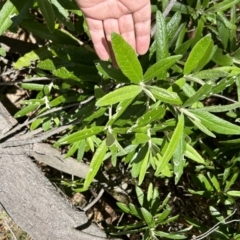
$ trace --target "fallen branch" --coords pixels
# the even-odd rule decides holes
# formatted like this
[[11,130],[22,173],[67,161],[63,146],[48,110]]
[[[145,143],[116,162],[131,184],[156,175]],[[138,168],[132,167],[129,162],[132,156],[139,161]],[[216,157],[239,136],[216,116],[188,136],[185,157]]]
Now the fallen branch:
[[[28,154],[41,161],[48,161],[48,165],[54,164],[54,167],[58,166],[59,170],[64,168],[64,172],[68,171],[75,174],[80,177],[86,176],[87,171],[87,167],[79,163],[78,169],[74,172],[77,162],[73,163],[72,159],[64,160],[60,156],[55,150],[44,144],[38,143],[30,144],[14,147],[6,147],[2,148],[0,143],[0,183],[0,202],[7,212],[17,224],[31,236],[34,240],[51,239],[67,240],[65,239],[94,240],[107,239],[106,234],[95,225],[88,220],[84,212],[77,211],[70,206],[59,194],[48,180],[37,167]],[[0,134],[4,134],[16,124],[16,120],[11,117],[0,102]]]

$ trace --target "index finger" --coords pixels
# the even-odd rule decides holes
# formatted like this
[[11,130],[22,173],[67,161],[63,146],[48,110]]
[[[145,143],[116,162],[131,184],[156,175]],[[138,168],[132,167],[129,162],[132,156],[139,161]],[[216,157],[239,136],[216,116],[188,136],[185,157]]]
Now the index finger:
[[86,17],[87,25],[88,23],[89,30],[95,50],[97,54],[101,60],[105,61],[109,60],[110,56],[110,53],[107,41],[106,40],[103,26],[103,22],[100,20],[98,20]]

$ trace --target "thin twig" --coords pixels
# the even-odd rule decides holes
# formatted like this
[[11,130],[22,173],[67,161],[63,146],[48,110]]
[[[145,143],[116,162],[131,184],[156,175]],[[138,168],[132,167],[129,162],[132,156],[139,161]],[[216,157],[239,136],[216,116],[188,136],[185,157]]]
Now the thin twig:
[[67,124],[53,129],[42,134],[38,136],[34,136],[30,138],[26,139],[17,140],[7,141],[0,144],[1,148],[14,147],[19,146],[23,146],[28,144],[32,144],[36,143],[41,142],[46,139],[50,137],[67,129],[74,124],[80,120],[76,120]]
[[178,0],[171,0],[170,2],[165,9],[163,13],[163,16],[166,17],[167,17],[170,12],[172,9],[174,5],[177,1]]
[[95,96],[92,96],[88,98],[87,99],[82,101],[82,102],[71,104],[64,106],[59,107],[57,108],[51,109],[48,111],[38,116],[37,117],[30,120],[27,120],[23,123],[18,125],[11,130],[6,133],[2,136],[0,136],[0,140],[4,138],[6,138],[16,132],[20,130],[24,127],[30,124],[38,118],[40,118],[50,114],[56,112],[69,108],[75,106],[79,106],[79,108],[83,105],[91,101],[94,97]]
[[41,77],[37,78],[32,78],[20,80],[8,82],[0,82],[0,86],[3,85],[14,85],[20,83],[34,82],[39,81],[50,81],[59,79],[57,78],[52,78],[44,77]]
[[14,239],[14,240],[18,240],[17,239],[14,233],[13,232],[5,219],[3,219],[4,222],[8,228],[8,230],[9,230],[11,234]]
[[89,204],[85,207],[83,209],[84,213],[85,212],[90,209],[93,205],[95,205],[98,200],[99,202],[99,200],[102,196],[105,190],[102,188],[95,199]]
[[234,222],[238,221],[239,222],[240,220],[232,220],[228,222],[223,223],[225,222],[223,221],[225,221],[231,217],[236,213],[237,209],[235,209],[232,214],[227,217],[221,221],[214,225],[214,226],[204,233],[196,237],[193,237],[192,240],[201,240],[208,236],[219,228],[219,225],[224,224],[224,225]]
[[[165,9],[163,13],[163,16],[166,18],[170,12],[174,5],[177,1],[178,0],[171,0],[170,2]],[[153,37],[155,35],[156,31],[156,25],[155,23],[151,30],[151,37]]]
[[217,94],[213,94],[212,96],[213,96],[224,99],[230,102],[237,103],[239,102],[237,101],[236,101],[227,97]]

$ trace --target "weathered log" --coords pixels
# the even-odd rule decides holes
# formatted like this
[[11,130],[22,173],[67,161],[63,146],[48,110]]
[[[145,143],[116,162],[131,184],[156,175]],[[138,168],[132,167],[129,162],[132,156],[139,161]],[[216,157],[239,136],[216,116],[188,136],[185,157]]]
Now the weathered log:
[[[1,152],[1,143],[0,145],[0,202],[12,219],[35,240],[43,240],[47,239],[54,240],[60,239],[64,240],[71,239],[88,240],[107,239],[106,234],[95,225],[93,223],[89,222],[84,212],[77,211],[66,202],[49,181],[38,168],[31,158],[24,154],[14,153],[14,148],[10,154]],[[0,102],[0,133],[1,135],[17,123],[8,113]]]

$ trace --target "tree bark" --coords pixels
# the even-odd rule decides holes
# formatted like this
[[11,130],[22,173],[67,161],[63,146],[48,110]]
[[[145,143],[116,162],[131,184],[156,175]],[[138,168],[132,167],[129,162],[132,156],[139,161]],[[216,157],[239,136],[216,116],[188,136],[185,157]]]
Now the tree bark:
[[[89,240],[107,239],[106,234],[95,225],[89,222],[84,212],[79,212],[74,209],[62,198],[49,181],[41,172],[31,158],[26,155],[20,155],[17,153],[12,152],[11,154],[0,152],[0,202],[6,211],[19,226],[24,230],[35,240],[43,240],[47,239],[54,240],[66,240],[70,239]],[[1,135],[17,123],[8,113],[0,102],[0,133]]]

